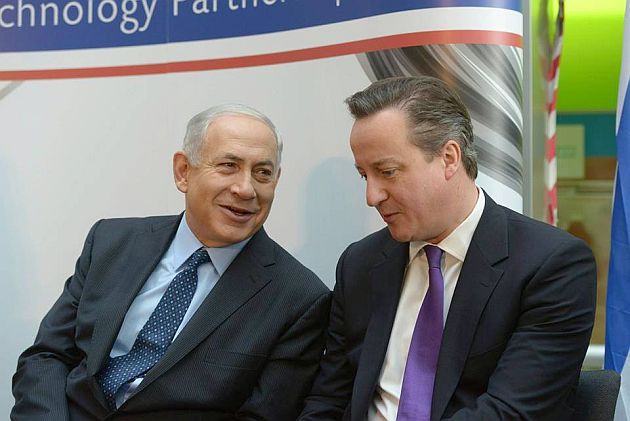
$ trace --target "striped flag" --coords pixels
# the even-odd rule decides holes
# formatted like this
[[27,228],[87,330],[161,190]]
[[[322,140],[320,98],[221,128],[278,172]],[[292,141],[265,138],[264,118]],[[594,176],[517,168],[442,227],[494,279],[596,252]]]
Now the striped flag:
[[621,373],[622,382],[615,415],[615,421],[630,421],[630,361],[628,361],[628,353],[630,346],[630,94],[627,89],[630,76],[630,2],[627,2],[623,46],[622,63],[619,86],[616,132],[617,156],[617,169],[613,202],[611,234],[611,244],[608,283],[606,326],[605,367]]
[[557,190],[557,170],[556,147],[556,122],[557,116],[556,109],[559,74],[560,57],[562,46],[564,15],[564,0],[559,0],[559,6],[553,44],[551,61],[546,76],[547,96],[546,100],[547,112],[546,138],[544,176],[545,182],[545,218],[546,222],[553,225],[557,225],[558,221]]

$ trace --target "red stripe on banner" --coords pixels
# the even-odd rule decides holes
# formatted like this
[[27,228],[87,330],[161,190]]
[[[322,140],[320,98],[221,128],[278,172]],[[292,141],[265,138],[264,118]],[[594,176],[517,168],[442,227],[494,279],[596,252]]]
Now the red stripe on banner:
[[550,113],[556,110],[557,99],[558,93],[558,89],[554,90],[551,102],[548,104],[547,105],[547,112]]
[[550,198],[550,204],[553,208],[557,210],[557,186],[555,183],[551,190],[549,190]]
[[555,57],[554,56],[552,63],[551,62],[551,67],[547,75],[547,81],[553,81],[556,76],[558,68],[559,68],[560,57],[559,55]]
[[522,48],[522,36],[511,33],[491,31],[434,31],[403,34],[325,46],[275,53],[237,57],[152,64],[86,68],[0,71],[0,80],[25,80],[79,78],[143,75],[211,70],[268,65],[325,58],[395,48],[436,44],[488,44],[513,46]]
[[547,141],[546,148],[546,158],[549,163],[556,155],[556,138],[557,136],[555,132]]
[[[549,68],[545,70],[547,98],[551,100],[546,104],[547,110],[547,129],[551,128],[549,122],[552,118],[556,120],[555,113],[558,95],[558,76],[562,44],[564,13],[564,0],[559,0],[558,5],[558,15],[556,21],[556,30],[554,36],[554,41],[549,50],[553,55]],[[557,187],[557,161],[553,161],[556,156],[556,141],[555,120],[554,122],[554,131],[546,142],[545,149],[545,177],[549,177],[553,173],[555,176],[554,180],[545,180],[553,183],[553,187],[547,191],[544,198],[546,211],[546,222],[557,226],[558,212]]]
[[558,207],[558,188],[556,184],[554,184],[553,187],[547,190],[547,198],[549,201],[548,206],[553,209],[557,209]]
[[554,184],[554,186],[546,192],[547,196],[547,215],[549,220],[556,222],[557,206],[557,185]]

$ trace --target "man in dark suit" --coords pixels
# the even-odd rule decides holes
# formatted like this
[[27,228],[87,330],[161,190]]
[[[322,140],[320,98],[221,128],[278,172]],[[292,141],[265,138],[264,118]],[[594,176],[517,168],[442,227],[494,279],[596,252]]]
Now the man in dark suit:
[[476,185],[477,168],[470,117],[463,103],[442,81],[428,77],[381,80],[346,100],[355,119],[350,142],[359,174],[365,179],[367,204],[376,208],[388,226],[348,247],[339,260],[328,332],[327,351],[300,420],[518,420],[562,420],[571,418],[573,396],[594,321],[595,265],[590,249],[581,241],[560,230],[521,215],[497,204]]
[[294,420],[301,410],[322,354],[331,293],[317,277],[266,235],[262,226],[269,213],[280,172],[281,141],[270,119],[252,109],[238,104],[214,107],[195,116],[188,124],[183,150],[174,154],[173,164],[176,187],[185,194],[185,213],[177,216],[101,220],[91,229],[73,275],[67,281],[62,294],[42,322],[34,344],[20,356],[12,390],[16,400],[11,416],[14,420],[82,420],[119,419]]

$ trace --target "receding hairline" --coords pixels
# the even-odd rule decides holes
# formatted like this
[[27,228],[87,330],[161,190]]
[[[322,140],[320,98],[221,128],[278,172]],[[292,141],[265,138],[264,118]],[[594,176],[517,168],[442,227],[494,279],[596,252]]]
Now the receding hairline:
[[277,166],[280,167],[283,148],[283,141],[280,133],[274,123],[263,113],[252,107],[243,104],[235,103],[229,103],[211,107],[198,113],[190,119],[187,125],[183,143],[182,149],[193,165],[197,165],[201,162],[199,155],[207,142],[208,138],[208,132],[214,122],[219,119],[225,116],[241,116],[253,118],[261,122],[270,129],[273,138],[275,142]]
[[[256,121],[262,124],[267,130],[271,136],[274,147],[278,150],[279,146],[275,131],[263,120],[255,116],[244,114],[227,112],[219,114],[207,125],[203,140],[202,148],[213,141],[210,138],[210,132],[213,127],[218,128],[217,124],[220,120],[224,120],[228,117],[233,117]],[[222,129],[229,132],[231,130],[238,131],[240,126],[221,125]],[[256,138],[255,141],[260,141],[262,138]]]
[[224,111],[216,114],[213,119],[208,122],[205,133],[207,139],[207,135],[211,127],[220,120],[229,117],[233,117],[245,119],[252,120],[262,123],[272,135],[272,136],[278,147],[278,139],[275,127],[271,127],[268,122],[258,116],[231,111]]

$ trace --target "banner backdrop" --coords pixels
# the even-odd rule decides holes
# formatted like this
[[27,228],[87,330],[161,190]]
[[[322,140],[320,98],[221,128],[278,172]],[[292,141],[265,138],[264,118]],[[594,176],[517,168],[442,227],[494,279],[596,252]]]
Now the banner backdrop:
[[32,342],[39,321],[61,291],[65,279],[70,275],[88,229],[98,218],[180,213],[184,203],[172,180],[171,156],[181,145],[187,120],[198,111],[219,103],[240,102],[259,108],[279,126],[285,144],[282,175],[266,230],[332,287],[336,260],[347,244],[384,225],[375,211],[365,206],[363,182],[356,172],[347,140],[352,123],[342,100],[377,79],[393,75],[426,74],[438,76],[455,86],[471,110],[480,162],[479,185],[499,202],[521,212],[522,208],[522,2],[514,0],[242,0],[0,0],[0,244],[0,275],[4,292],[0,297],[4,337],[9,339],[0,359],[1,392],[0,411],[8,412],[12,403],[8,383],[20,351]]

